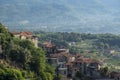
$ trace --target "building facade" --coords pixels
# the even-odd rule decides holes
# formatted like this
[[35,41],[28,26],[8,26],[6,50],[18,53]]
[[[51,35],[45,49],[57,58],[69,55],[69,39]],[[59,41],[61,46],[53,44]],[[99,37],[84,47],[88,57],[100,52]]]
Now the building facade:
[[26,39],[32,42],[35,46],[36,47],[38,47],[38,38],[35,36],[34,36],[32,32],[29,32],[26,31],[22,32],[12,32],[13,36],[17,38],[20,38],[22,40]]

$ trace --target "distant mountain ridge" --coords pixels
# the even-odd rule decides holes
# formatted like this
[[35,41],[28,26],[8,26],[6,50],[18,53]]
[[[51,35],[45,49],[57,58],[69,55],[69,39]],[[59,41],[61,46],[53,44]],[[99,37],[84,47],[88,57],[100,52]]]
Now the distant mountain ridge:
[[77,32],[104,33],[120,33],[120,1],[118,0],[18,0],[1,0],[0,3],[0,22],[1,22],[8,26],[8,28],[12,30],[21,29],[37,30],[39,29],[49,31],[65,31],[70,32],[72,31]]

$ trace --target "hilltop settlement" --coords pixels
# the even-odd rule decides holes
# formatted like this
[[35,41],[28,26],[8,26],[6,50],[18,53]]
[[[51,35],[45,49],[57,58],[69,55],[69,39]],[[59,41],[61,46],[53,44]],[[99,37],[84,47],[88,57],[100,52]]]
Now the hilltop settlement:
[[108,73],[107,71],[107,67],[104,66],[104,63],[97,60],[95,60],[88,58],[85,57],[80,54],[71,54],[68,49],[59,48],[50,42],[44,42],[42,46],[42,48],[46,51],[47,55],[46,53],[47,64],[48,63],[54,66],[55,67],[55,71],[57,75],[61,75],[63,76],[62,80],[73,80],[71,79],[80,80],[96,80],[103,79],[107,80],[111,79],[120,80],[120,72],[114,72]]
[[[53,43],[50,41],[45,41],[40,45],[38,47],[38,42],[39,42],[38,38],[31,32],[25,31],[21,31],[23,32],[10,32],[10,33],[15,39],[15,40],[17,39],[30,41],[31,43],[27,43],[27,42],[21,44],[21,42],[20,41],[21,48],[17,48],[16,46],[11,46],[8,48],[13,47],[12,52],[13,53],[7,54],[4,57],[3,53],[7,53],[4,48],[4,45],[0,44],[0,50],[1,56],[0,54],[1,60],[0,64],[14,65],[16,69],[20,68],[20,70],[25,70],[29,72],[31,71],[29,70],[33,71],[34,74],[35,72],[35,76],[33,78],[27,77],[25,78],[28,80],[35,80],[33,79],[37,76],[41,77],[37,80],[109,80],[111,79],[116,80],[120,80],[120,74],[119,70],[118,72],[112,71],[114,72],[110,72],[108,67],[103,64],[105,63],[96,59],[91,59],[87,57],[82,56],[80,53],[77,53],[73,54],[69,52],[69,49],[57,46]],[[18,40],[15,42],[14,43],[10,40],[11,38],[8,39],[9,43],[7,44],[18,44],[19,42]],[[54,68],[55,75],[57,75],[54,78],[49,76],[53,75],[51,70],[50,69]],[[44,50],[45,54],[45,61],[44,58],[43,52],[37,52],[39,51],[38,48],[42,48]],[[44,63],[46,63],[50,65],[49,69],[48,67],[47,65],[45,69]],[[19,58],[17,54],[19,53],[18,51],[20,51]],[[34,48],[30,46],[33,44],[35,48]],[[21,78],[22,79],[14,79],[17,80],[25,80]],[[9,47],[7,46],[9,45],[5,46],[6,50],[8,51],[6,47]],[[1,71],[0,76],[1,78],[1,74],[3,75]],[[45,76],[46,74],[46,78],[43,77],[43,75]],[[39,54],[41,58],[39,60]],[[4,76],[2,80],[4,80],[5,77]],[[24,51],[24,49],[27,50],[29,51]],[[25,61],[24,59],[23,55],[24,56],[25,56]],[[7,80],[11,80],[12,79],[5,79]],[[3,32],[1,31],[0,33],[2,34]],[[22,54],[22,53],[27,54],[25,55]],[[5,57],[5,58],[3,61],[2,59]],[[20,60],[22,60],[23,58],[24,62]],[[7,69],[9,68],[7,67],[5,68]],[[24,52],[21,51],[22,49]],[[38,53],[35,55],[33,54]],[[44,66],[44,67],[42,67],[40,66]],[[32,52],[33,50],[33,53],[31,53]],[[6,71],[5,69],[3,70]],[[7,73],[6,75],[8,76]],[[31,54],[30,56],[30,52]],[[6,63],[5,61],[6,59]],[[47,70],[48,68],[49,70]],[[27,46],[29,47],[26,47]]]
[[[55,73],[57,76],[62,75],[61,80],[73,80],[71,79],[79,80],[83,80],[85,79],[90,80],[94,80],[103,79],[107,80],[111,79],[120,80],[120,72],[108,72],[108,68],[104,65],[104,63],[96,59],[97,60],[93,59],[87,58],[83,56],[80,54],[71,54],[69,51],[69,49],[62,48],[57,46],[50,41],[47,41],[43,42],[41,46],[39,46],[40,47],[46,52],[46,60],[48,64],[52,65],[55,69]],[[11,34],[15,35],[13,36],[21,39],[27,39],[32,42],[35,46],[35,47],[39,47],[38,46],[38,40],[37,36],[35,36],[30,32],[24,31],[26,32],[14,32]]]

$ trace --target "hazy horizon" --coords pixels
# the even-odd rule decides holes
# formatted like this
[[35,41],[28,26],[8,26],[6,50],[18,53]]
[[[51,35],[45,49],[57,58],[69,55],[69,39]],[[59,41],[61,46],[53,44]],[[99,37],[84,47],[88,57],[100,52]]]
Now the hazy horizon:
[[74,32],[80,32],[99,33],[120,33],[120,1],[118,0],[56,0],[58,1],[52,0],[23,0],[19,1],[15,0],[0,0],[0,11],[1,9],[0,16],[0,22],[7,26],[9,29],[14,30],[20,29],[27,30],[43,30],[47,31]]

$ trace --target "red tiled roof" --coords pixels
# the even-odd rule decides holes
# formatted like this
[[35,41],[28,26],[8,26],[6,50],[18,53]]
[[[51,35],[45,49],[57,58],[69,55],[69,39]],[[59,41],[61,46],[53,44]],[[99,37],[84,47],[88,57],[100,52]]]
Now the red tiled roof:
[[18,35],[25,36],[32,35],[32,32],[26,31],[22,31],[24,32],[12,32],[13,35]]
[[54,46],[51,42],[45,42],[44,41],[43,46],[51,48]]
[[20,32],[20,35],[23,36],[27,36],[32,35],[32,32],[26,32],[28,31],[24,32]]
[[84,58],[84,60],[82,60],[86,63],[90,63],[91,61],[92,60],[88,58]]
[[95,59],[91,60],[91,63],[95,63],[97,64],[101,63],[97,60],[93,60]]
[[71,62],[67,62],[66,65],[72,65],[72,63]]
[[62,53],[58,53],[50,54],[50,57],[55,58],[61,57],[62,56],[67,57],[67,58],[71,56],[71,54],[70,53],[60,52]]
[[77,67],[72,67],[72,70],[79,70],[79,68]]
[[90,63],[92,61],[88,58],[78,57],[80,58],[76,58],[74,62],[78,63],[82,63],[82,62],[86,63]]

